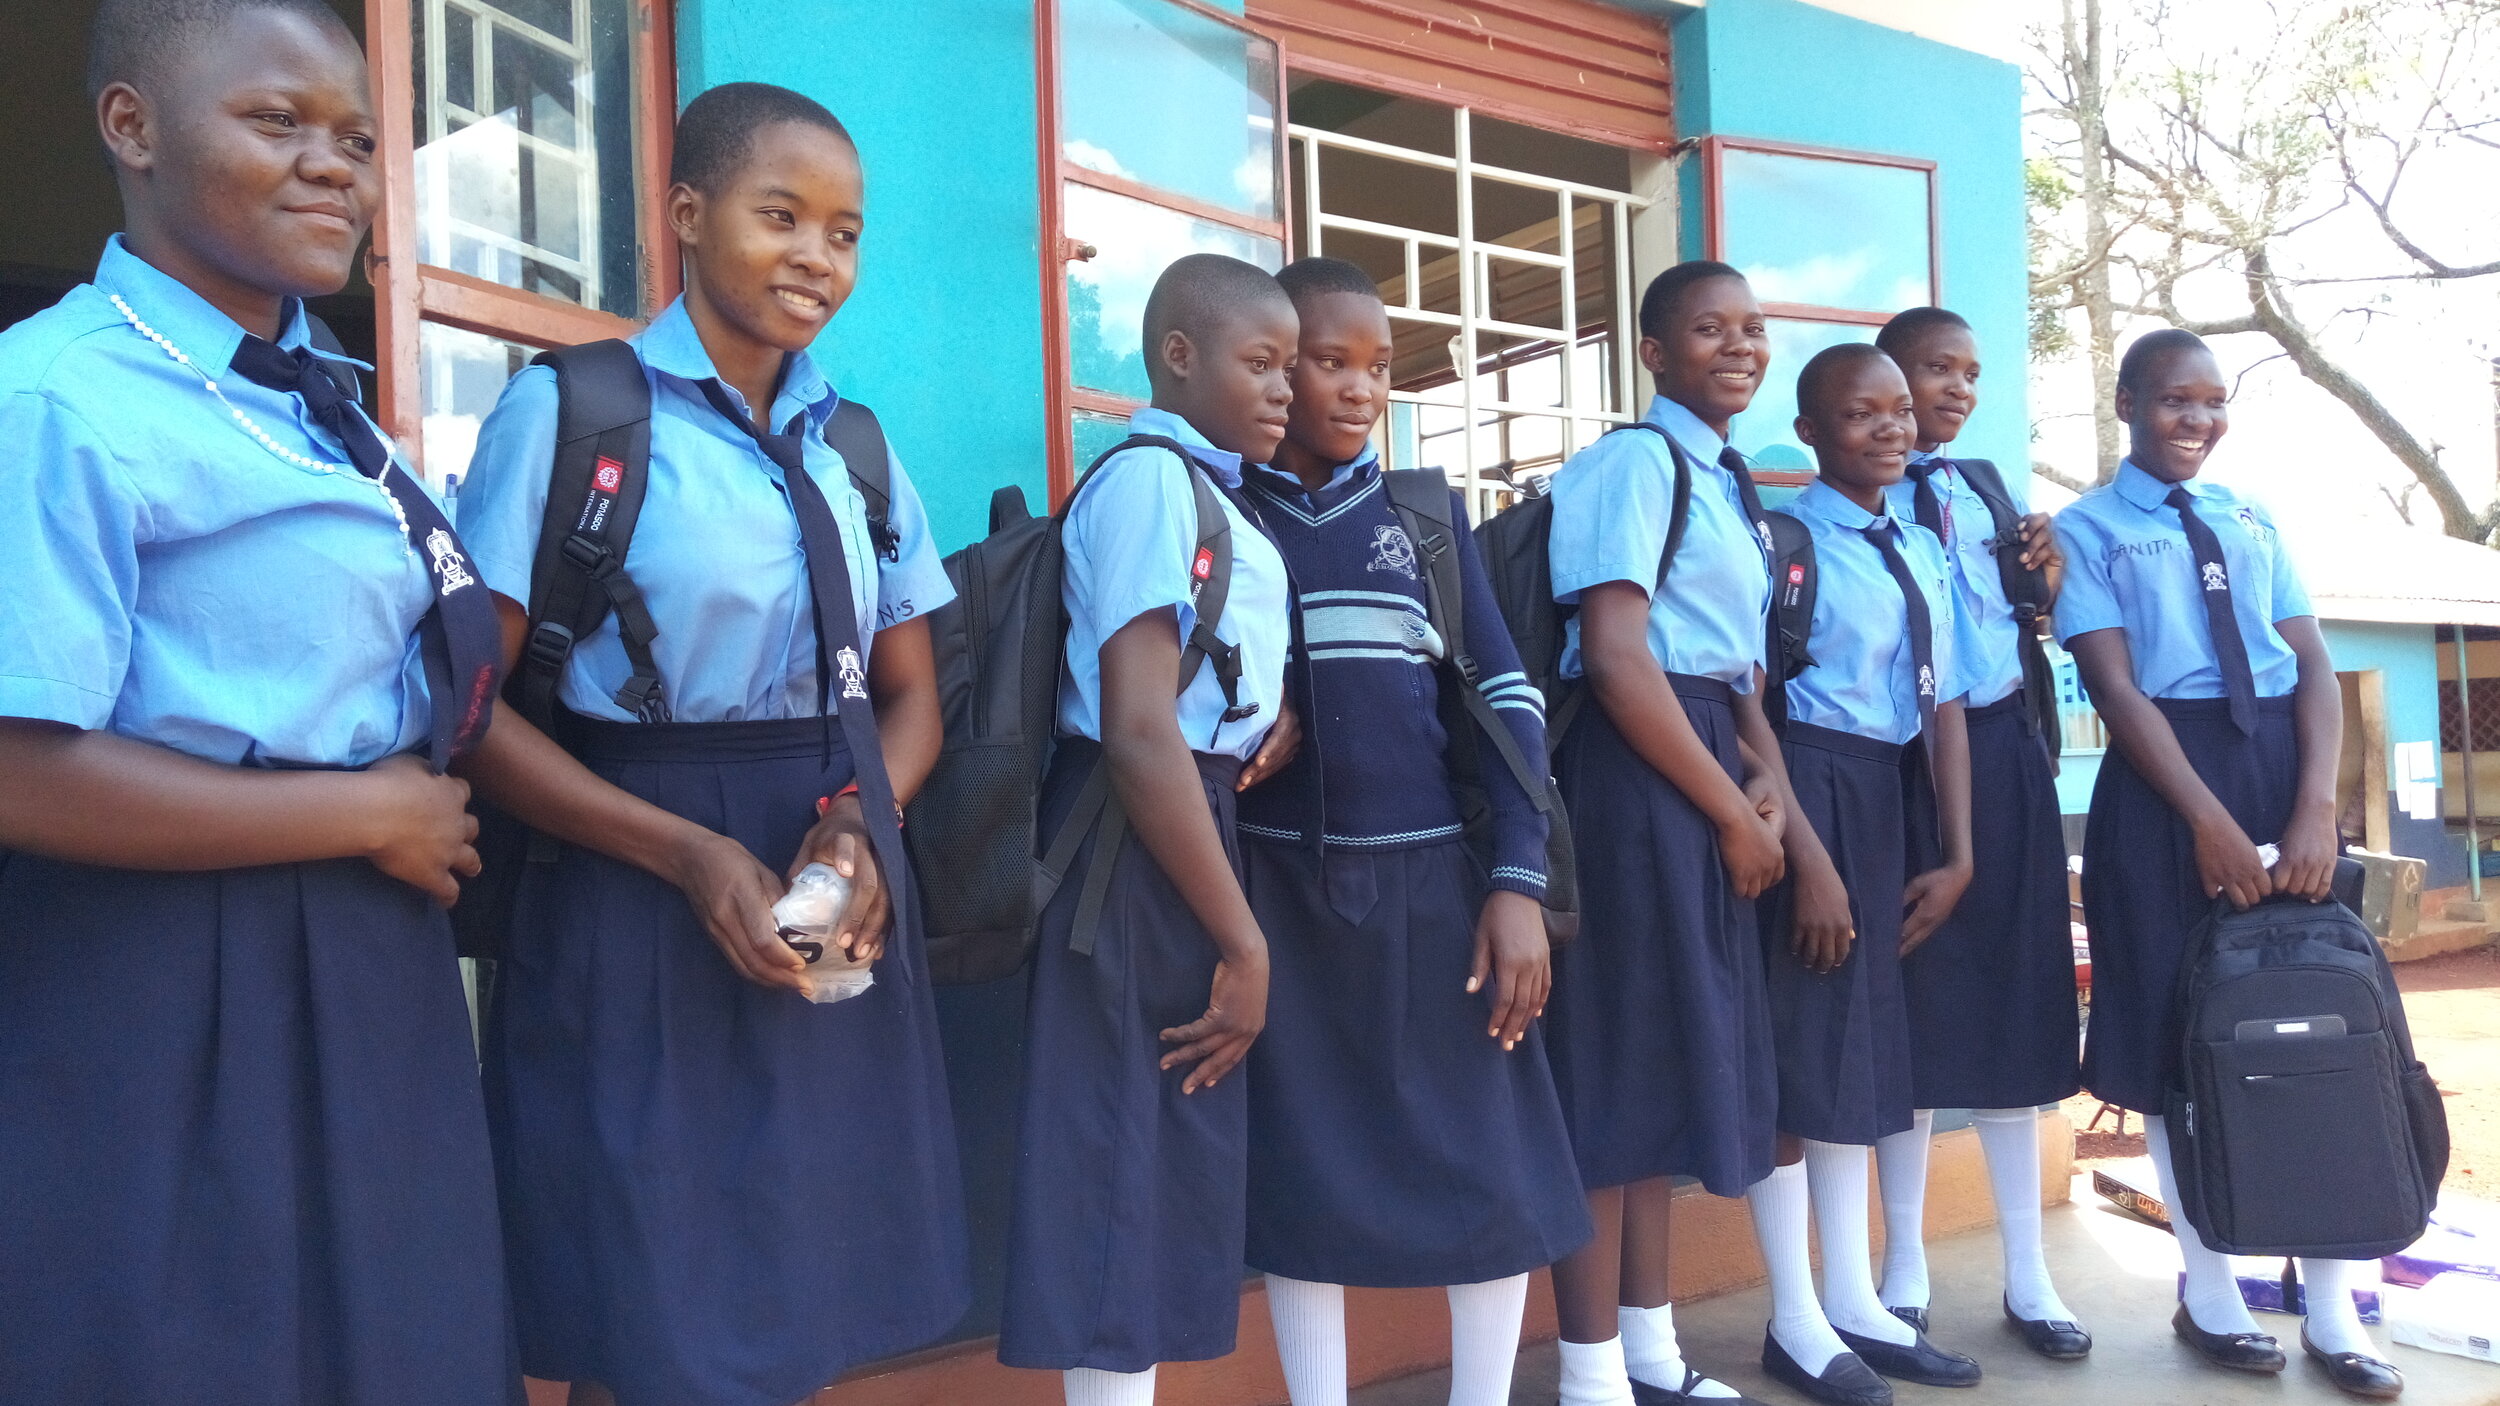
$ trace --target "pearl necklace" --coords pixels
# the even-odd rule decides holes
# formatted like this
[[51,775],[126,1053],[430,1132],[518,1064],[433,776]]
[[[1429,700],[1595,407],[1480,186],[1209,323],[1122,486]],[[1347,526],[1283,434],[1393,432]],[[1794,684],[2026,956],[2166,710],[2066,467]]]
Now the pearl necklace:
[[415,551],[409,544],[410,529],[403,506],[385,482],[377,478],[369,478],[349,465],[334,463],[302,455],[279,443],[242,409],[231,403],[218,383],[173,342],[146,323],[118,293],[107,295],[132,329],[164,352],[176,363],[200,376],[206,389],[228,410],[237,426],[273,456],[299,470],[319,476],[340,477],[371,485],[380,495],[400,529],[403,555],[415,561]]

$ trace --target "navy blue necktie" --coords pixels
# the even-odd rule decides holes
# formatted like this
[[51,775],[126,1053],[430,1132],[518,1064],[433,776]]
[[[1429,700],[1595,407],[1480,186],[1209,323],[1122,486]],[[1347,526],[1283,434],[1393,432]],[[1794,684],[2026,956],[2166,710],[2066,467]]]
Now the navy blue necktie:
[[1890,519],[1880,519],[1861,532],[1875,546],[1902,593],[1906,610],[1907,630],[1915,672],[1915,684],[1921,736],[1933,738],[1938,692],[1933,661],[1932,621],[1927,600],[1894,540],[1898,529]]
[[2191,551],[2232,722],[2243,735],[2253,735],[2256,728],[2256,694],[2247,644],[2240,630],[2234,606],[2228,569],[2218,535],[2194,511],[2194,496],[2183,485],[2172,488],[2165,501],[2177,511]]
[[1722,449],[1717,462],[1733,479],[1743,509],[1767,558],[1772,550],[1766,513],[1747,461],[1741,453],[1730,444]]
[[1916,523],[1935,533],[1941,542],[1946,538],[1945,519],[1941,500],[1932,477],[1950,462],[1939,457],[1910,463],[1906,471],[1914,483],[1913,518]]

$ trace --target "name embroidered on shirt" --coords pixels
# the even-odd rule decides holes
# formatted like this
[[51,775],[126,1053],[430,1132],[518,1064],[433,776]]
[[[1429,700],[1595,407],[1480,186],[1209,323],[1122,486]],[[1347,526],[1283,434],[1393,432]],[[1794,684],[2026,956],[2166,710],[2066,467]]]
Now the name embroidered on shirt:
[[2208,593],[2228,590],[2226,574],[2223,564],[2219,562],[2210,562],[2203,565],[2202,569],[2203,589]]
[[2266,542],[2272,536],[2272,530],[2260,522],[2253,509],[2241,506],[2233,515],[2252,539],[2260,543]]
[[1375,529],[1372,556],[1366,567],[1367,572],[1393,572],[1410,580],[1417,579],[1414,550],[1411,542],[1400,526],[1383,524]]
[[426,547],[433,561],[434,573],[438,582],[438,594],[445,597],[476,582],[466,567],[465,561],[452,534],[445,529],[437,528],[426,538]]
[[865,700],[868,696],[864,688],[864,671],[860,657],[856,650],[846,646],[836,651],[836,666],[843,685],[840,696],[846,699],[855,698]]
[[2113,565],[2126,556],[2149,556],[2170,552],[2184,545],[2174,539],[2156,538],[2137,542],[2125,542],[2112,544],[2104,553],[2104,564]]

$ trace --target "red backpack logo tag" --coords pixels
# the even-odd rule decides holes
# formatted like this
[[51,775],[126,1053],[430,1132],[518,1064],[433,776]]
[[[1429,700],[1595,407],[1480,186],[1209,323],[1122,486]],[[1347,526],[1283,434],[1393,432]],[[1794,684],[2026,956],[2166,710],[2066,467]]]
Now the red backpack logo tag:
[[595,487],[602,493],[614,494],[620,491],[624,467],[621,461],[601,455],[596,461],[594,480]]

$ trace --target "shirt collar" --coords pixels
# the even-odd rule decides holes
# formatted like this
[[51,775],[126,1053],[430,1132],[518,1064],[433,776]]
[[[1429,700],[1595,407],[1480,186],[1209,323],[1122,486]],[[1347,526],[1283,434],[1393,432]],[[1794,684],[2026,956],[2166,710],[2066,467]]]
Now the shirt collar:
[[1211,471],[1227,488],[1238,488],[1241,483],[1242,456],[1219,449],[1183,417],[1155,406],[1145,406],[1132,413],[1128,428],[1132,434],[1158,435],[1176,440],[1190,448],[1195,458]]
[[1719,455],[1729,442],[1706,425],[1688,408],[1663,396],[1654,396],[1643,418],[1665,430],[1690,455],[1705,466],[1714,469],[1720,468]]
[[[121,297],[138,317],[185,354],[191,364],[212,379],[223,378],[229,369],[246,330],[188,286],[130,251],[121,233],[110,236],[93,280],[100,292]],[[301,300],[289,298],[282,303],[281,331],[275,345],[289,351],[310,346],[309,323]],[[341,354],[315,349],[315,355],[371,372],[372,366]]]
[[[740,392],[721,378],[679,296],[633,339],[646,366],[659,373],[692,383],[718,381],[734,403],[753,414]],[[811,355],[802,351],[791,356],[764,429],[777,432],[804,409],[813,427],[820,429],[840,400]]]
[[2173,487],[2184,487],[2194,497],[2204,497],[2203,487],[2193,478],[2176,485],[2164,482],[2134,463],[2131,458],[2123,460],[2113,483],[2119,496],[2140,509],[2149,511],[2164,505]]
[[1337,497],[1360,485],[1376,474],[1379,455],[1376,448],[1368,443],[1361,454],[1334,469],[1329,480],[1316,490],[1308,489],[1296,475],[1270,464],[1246,465],[1245,472],[1256,479],[1266,491],[1283,496],[1302,497],[1317,506],[1323,500]]
[[1861,531],[1879,524],[1898,526],[1889,515],[1870,513],[1819,478],[1804,488],[1792,502],[1790,511],[1822,518],[1838,526]]

